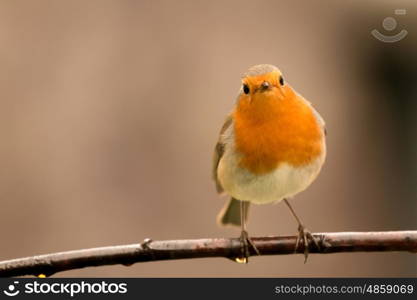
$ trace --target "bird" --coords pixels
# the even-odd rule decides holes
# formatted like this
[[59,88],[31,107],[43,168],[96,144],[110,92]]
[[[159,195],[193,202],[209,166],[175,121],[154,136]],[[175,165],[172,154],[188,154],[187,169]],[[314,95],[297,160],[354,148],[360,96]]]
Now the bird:
[[217,220],[220,225],[233,225],[241,227],[241,259],[247,264],[250,252],[249,245],[259,255],[259,251],[250,238],[247,229],[248,211],[250,204],[264,204],[285,202],[298,224],[298,234],[294,251],[303,243],[306,263],[311,242],[319,249],[319,244],[295,212],[289,201],[293,197],[307,188],[317,177],[324,163],[326,156],[326,130],[324,120],[308,101],[294,90],[284,79],[282,72],[275,65],[261,64],[249,68],[242,76],[240,89],[233,110],[226,118],[222,127],[214,150],[212,175],[218,193],[229,195],[229,199],[218,215]]

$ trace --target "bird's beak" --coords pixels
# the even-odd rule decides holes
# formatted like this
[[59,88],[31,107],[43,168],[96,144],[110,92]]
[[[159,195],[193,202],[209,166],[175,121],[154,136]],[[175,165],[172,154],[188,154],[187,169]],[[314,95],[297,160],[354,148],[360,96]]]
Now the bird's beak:
[[262,82],[262,83],[257,90],[258,91],[262,92],[266,91],[270,89],[271,85],[268,81],[266,81]]

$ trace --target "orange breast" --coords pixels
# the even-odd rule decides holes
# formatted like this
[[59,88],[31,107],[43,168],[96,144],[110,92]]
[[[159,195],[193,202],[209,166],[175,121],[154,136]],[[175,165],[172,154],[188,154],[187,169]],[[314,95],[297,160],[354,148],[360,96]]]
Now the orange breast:
[[322,145],[323,134],[311,108],[302,101],[297,94],[296,95],[289,86],[285,91],[285,98],[281,99],[277,99],[272,96],[264,97],[261,99],[254,99],[251,101],[239,101],[236,109],[234,113],[235,139],[236,148],[242,155],[240,166],[247,169],[253,173],[260,174],[265,174],[277,168],[280,164],[285,162],[294,166],[301,166],[309,164],[323,152]]

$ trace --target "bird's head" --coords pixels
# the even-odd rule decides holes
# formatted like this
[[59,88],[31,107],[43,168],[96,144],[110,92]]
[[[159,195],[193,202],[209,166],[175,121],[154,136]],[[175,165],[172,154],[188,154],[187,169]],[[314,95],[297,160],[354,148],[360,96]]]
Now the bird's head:
[[240,100],[256,103],[270,99],[279,100],[284,98],[286,94],[286,90],[288,89],[281,72],[277,67],[267,64],[252,66],[242,77],[242,85],[239,96]]
[[286,83],[280,70],[275,66],[267,64],[262,64],[251,67],[242,77],[242,84],[238,98],[238,110],[245,112],[256,118],[265,118],[272,115],[284,102],[289,101],[294,98],[294,93],[291,87]]

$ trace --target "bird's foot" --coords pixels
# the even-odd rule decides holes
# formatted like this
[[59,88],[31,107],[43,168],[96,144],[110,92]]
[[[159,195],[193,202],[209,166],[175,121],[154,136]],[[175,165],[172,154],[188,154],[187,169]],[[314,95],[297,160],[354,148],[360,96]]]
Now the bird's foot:
[[242,230],[240,238],[241,242],[241,250],[242,254],[240,258],[238,258],[239,262],[246,263],[248,263],[249,258],[250,254],[249,246],[251,246],[254,251],[255,251],[257,255],[261,255],[259,251],[252,240],[250,239],[247,231],[243,230]]
[[309,254],[309,250],[310,244],[309,240],[311,240],[317,248],[319,250],[320,250],[320,246],[318,242],[314,237],[309,230],[304,227],[304,225],[300,224],[298,228],[298,230],[299,234],[297,238],[294,252],[296,253],[298,249],[300,242],[302,242],[304,246],[304,256],[305,258],[304,263],[306,263]]

